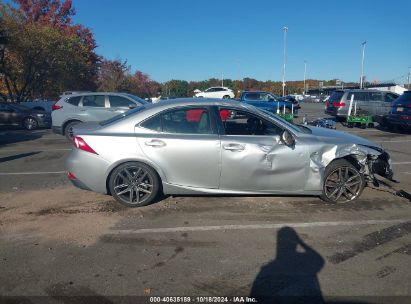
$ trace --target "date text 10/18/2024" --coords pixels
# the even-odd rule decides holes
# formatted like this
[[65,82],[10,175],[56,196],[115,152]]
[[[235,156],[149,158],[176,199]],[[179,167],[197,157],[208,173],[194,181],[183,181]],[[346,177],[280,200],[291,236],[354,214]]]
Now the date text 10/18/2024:
[[191,297],[189,296],[183,296],[179,297],[173,296],[169,297],[151,296],[149,299],[150,303],[258,303],[257,299],[250,297],[241,297],[243,296],[235,297],[222,297],[200,296]]

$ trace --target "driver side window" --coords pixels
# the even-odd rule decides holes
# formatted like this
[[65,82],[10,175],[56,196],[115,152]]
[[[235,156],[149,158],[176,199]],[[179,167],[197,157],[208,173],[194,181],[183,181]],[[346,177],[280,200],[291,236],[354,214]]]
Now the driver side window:
[[273,123],[272,123],[261,118],[256,115],[247,112],[235,110],[224,108],[219,108],[220,117],[224,127],[225,135],[246,135],[269,136],[274,136],[282,134],[282,129]]

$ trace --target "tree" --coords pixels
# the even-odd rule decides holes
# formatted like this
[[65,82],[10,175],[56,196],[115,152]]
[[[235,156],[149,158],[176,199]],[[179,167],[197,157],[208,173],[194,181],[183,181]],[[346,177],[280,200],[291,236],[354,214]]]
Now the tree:
[[127,61],[123,61],[119,59],[115,60],[103,60],[99,67],[98,80],[97,82],[99,91],[113,91],[111,92],[120,91],[129,91],[129,80],[130,68],[127,64]]
[[4,52],[4,57],[0,64],[0,74],[1,86],[5,86],[8,99],[15,101],[24,101],[31,97],[56,97],[63,91],[73,89],[94,89],[93,78],[96,72],[95,62],[91,61],[90,47],[84,43],[83,37],[64,31],[52,26],[29,21],[21,11],[0,3],[0,31],[7,35],[9,39]]
[[135,74],[129,77],[129,87],[130,93],[132,93],[140,97],[144,98],[149,97],[147,98],[152,97],[156,95],[161,91],[161,87],[159,83],[152,80],[151,80],[149,76],[140,71],[136,71]]

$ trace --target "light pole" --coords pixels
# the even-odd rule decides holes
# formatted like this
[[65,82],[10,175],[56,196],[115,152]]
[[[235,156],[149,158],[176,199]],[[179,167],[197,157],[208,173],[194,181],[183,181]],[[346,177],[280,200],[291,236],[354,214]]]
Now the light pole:
[[411,71],[411,66],[409,67],[408,76],[408,89],[410,89],[410,85]]
[[308,61],[304,60],[304,84],[303,95],[307,94],[306,93],[306,76],[307,62]]
[[362,53],[361,70],[360,87],[361,90],[363,87],[364,68],[364,64],[365,50],[366,42],[365,40],[362,44]]
[[284,36],[284,48],[283,61],[283,65],[282,82],[282,95],[285,96],[285,88],[286,84],[285,82],[286,64],[286,53],[287,41],[287,37],[288,27],[284,26],[283,28]]

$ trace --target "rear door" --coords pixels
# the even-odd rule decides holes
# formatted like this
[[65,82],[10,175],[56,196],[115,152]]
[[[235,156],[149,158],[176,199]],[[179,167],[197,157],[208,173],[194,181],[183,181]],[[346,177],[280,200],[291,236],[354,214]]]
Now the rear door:
[[116,115],[116,113],[109,111],[109,105],[108,98],[106,98],[106,95],[100,94],[94,95],[85,95],[82,100],[78,111],[82,121],[95,121],[99,122],[110,118]]
[[142,122],[138,128],[136,126],[136,134],[139,145],[148,159],[159,167],[165,175],[168,183],[186,187],[204,188],[217,189],[219,185],[220,169],[220,140],[216,129],[215,122],[209,107],[199,106],[189,106],[185,107],[180,107],[164,111]]
[[383,96],[382,92],[368,92],[369,102],[370,113],[373,115],[382,115],[383,111],[382,106],[383,108]]

